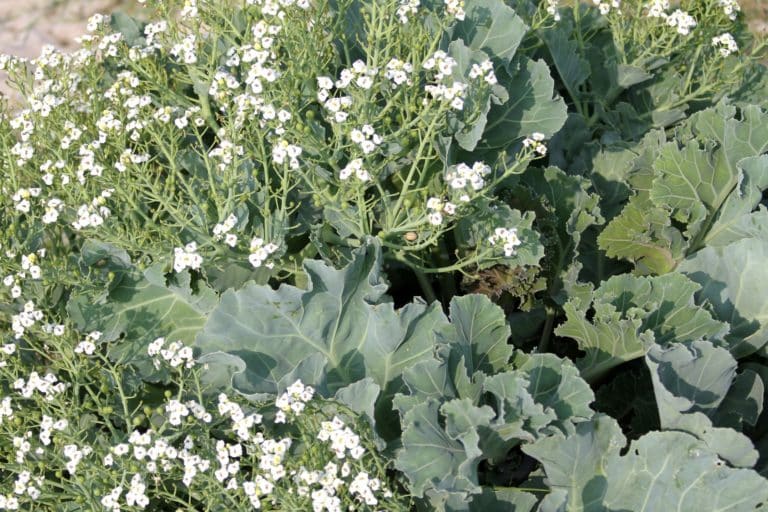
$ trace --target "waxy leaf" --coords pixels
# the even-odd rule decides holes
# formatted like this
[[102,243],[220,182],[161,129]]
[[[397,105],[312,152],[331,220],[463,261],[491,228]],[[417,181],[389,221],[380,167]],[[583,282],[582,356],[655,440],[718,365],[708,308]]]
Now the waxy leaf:
[[471,50],[481,50],[505,62],[509,62],[515,54],[528,28],[522,20],[516,15],[514,10],[501,0],[468,0],[464,6],[465,14],[465,19],[457,24],[453,31],[453,39],[461,38]]
[[82,332],[97,330],[102,332],[101,342],[123,339],[111,345],[109,356],[113,359],[138,365],[143,379],[158,380],[167,377],[166,372],[156,372],[146,352],[148,345],[158,337],[165,337],[167,342],[178,341],[190,344],[203,326],[207,315],[216,305],[218,300],[214,291],[200,282],[196,293],[191,289],[191,275],[186,271],[174,274],[167,281],[161,265],[155,265],[142,272],[135,269],[125,273],[119,284],[111,290],[102,302],[93,303],[82,297],[74,297],[67,305],[68,311]]
[[662,429],[684,431],[699,438],[715,453],[733,465],[743,467],[752,467],[757,460],[757,454],[750,440],[744,435],[730,428],[720,428],[711,421],[727,394],[735,378],[736,362],[726,349],[716,347],[707,341],[700,340],[688,343],[673,344],[666,349],[654,344],[646,356],[646,363],[650,370]]
[[323,367],[317,371],[315,379],[321,379],[330,394],[367,377],[381,388],[384,399],[377,402],[377,412],[391,416],[386,405],[394,394],[401,389],[403,371],[419,362],[432,359],[435,342],[434,330],[448,322],[436,304],[429,306],[419,302],[412,303],[397,311],[384,295],[387,286],[380,273],[381,249],[376,243],[357,250],[352,263],[340,270],[336,270],[317,260],[305,261],[305,268],[309,281],[307,291],[286,285],[274,290],[268,286],[251,284],[235,292],[229,291],[223,294],[220,305],[212,311],[194,344],[204,352],[222,351],[242,358],[247,364],[248,392],[276,393],[281,379],[292,372],[309,356],[317,357]]
[[[678,342],[706,337],[721,338],[728,326],[713,319],[708,313],[694,304],[693,295],[699,288],[695,283],[681,274],[673,273],[655,277],[638,277],[626,274],[612,277],[593,293],[591,305],[572,298],[564,307],[568,320],[554,331],[559,335],[575,339],[587,355],[577,362],[584,378],[589,380],[624,362],[643,356],[652,343]],[[586,319],[589,308],[594,309],[594,316],[591,321]]]
[[549,136],[558,131],[566,121],[566,107],[562,98],[554,96],[554,84],[545,61],[534,61],[524,58],[519,69],[510,69],[508,74],[500,70],[497,74],[499,81],[509,92],[510,99],[502,105],[493,105],[489,113],[485,132],[476,149],[481,151],[504,148],[510,145],[517,139],[539,132]]
[[625,455],[619,454],[627,442],[615,420],[603,416],[576,426],[576,432],[570,436],[554,435],[523,447],[523,451],[542,462],[549,483],[555,491],[543,500],[539,510],[565,510],[569,512],[619,510],[638,512],[649,512],[663,510],[688,510],[731,511],[752,510],[768,502],[768,486],[765,479],[753,470],[729,468],[697,438],[684,432],[652,432],[631,443]]
[[681,263],[679,269],[702,287],[696,295],[698,303],[705,304],[715,317],[730,324],[730,332],[725,338],[729,351],[737,358],[741,358],[759,350],[768,344],[768,265],[768,239],[747,238],[732,243],[724,247],[707,247]]

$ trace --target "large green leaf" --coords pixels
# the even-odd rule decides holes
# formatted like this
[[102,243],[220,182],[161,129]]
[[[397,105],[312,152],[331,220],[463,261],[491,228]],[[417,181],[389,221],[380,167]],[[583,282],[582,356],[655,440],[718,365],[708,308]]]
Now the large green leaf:
[[618,217],[614,218],[600,236],[600,245],[609,255],[631,260],[641,272],[661,274],[673,270],[686,255],[690,255],[708,245],[722,246],[740,238],[765,235],[765,229],[761,222],[766,215],[753,211],[759,207],[763,192],[768,186],[768,156],[764,154],[768,148],[768,116],[757,107],[746,107],[740,111],[726,103],[696,114],[678,130],[674,139],[664,144],[656,151],[651,162],[635,162],[633,173],[647,174],[651,179],[647,190],[640,188]]
[[543,234],[547,244],[543,266],[550,295],[560,302],[565,302],[563,289],[570,276],[579,274],[574,266],[579,264],[577,260],[582,234],[590,226],[602,224],[603,220],[598,204],[599,196],[588,191],[590,183],[586,179],[576,176],[570,176],[558,168],[549,167],[543,170],[533,168],[520,177],[519,186],[511,187],[510,194],[512,204],[524,210],[533,210],[536,214],[536,228]]
[[639,271],[645,274],[664,274],[673,270],[682,256],[682,238],[672,226],[668,213],[652,204],[649,198],[642,195],[636,195],[631,198],[619,216],[615,217],[601,233],[598,238],[598,243],[606,252],[607,256],[631,261]]
[[[441,406],[440,401],[429,399],[401,413],[403,423],[402,446],[395,461],[395,467],[406,475],[410,482],[410,492],[420,498],[428,488],[442,489],[475,493],[480,492],[477,475],[477,466],[482,453],[478,445],[479,441],[478,426],[488,424],[493,416],[493,410],[486,406],[479,409],[466,400],[454,400]],[[442,421],[439,413],[445,416]]]
[[727,347],[735,357],[741,358],[761,349],[768,344],[768,267],[765,262],[768,261],[768,239],[745,238],[732,243],[724,247],[707,247],[681,263],[679,270],[701,285],[701,289],[696,295],[698,304],[706,304],[716,318],[730,323],[730,332],[726,337]]
[[579,88],[590,76],[591,72],[588,61],[582,58],[578,42],[573,39],[573,26],[569,15],[565,19],[549,28],[540,31],[540,36],[546,45],[558,74],[559,78],[567,90],[572,100],[577,101],[581,100]]
[[491,375],[499,372],[506,368],[514,350],[508,343],[510,332],[502,310],[493,304],[487,296],[474,294],[452,299],[450,306],[450,316],[451,324],[440,331],[438,340],[449,347],[454,365],[461,359],[469,376],[478,371]]
[[617,423],[611,418],[603,416],[576,426],[576,432],[570,436],[556,435],[542,439],[523,447],[523,451],[542,462],[549,483],[555,492],[547,496],[541,504],[540,510],[565,510],[569,512],[619,510],[637,512],[677,510],[738,511],[753,509],[768,502],[768,482],[753,470],[728,468],[700,439],[683,432],[652,432],[631,443],[625,455],[620,455],[626,441]]
[[526,354],[518,352],[515,358],[515,365],[518,370],[525,373],[529,382],[528,389],[535,401],[543,406],[545,410],[553,411],[557,419],[552,421],[550,425],[558,427],[561,431],[566,432],[570,431],[573,424],[591,418],[595,412],[589,407],[596,397],[590,387],[580,376],[578,370],[569,360],[560,358],[552,354],[545,353],[539,354]]
[[[721,338],[728,326],[713,319],[708,313],[694,304],[693,294],[700,287],[679,272],[656,277],[638,277],[627,274],[612,277],[594,292],[591,303],[584,303],[577,299],[572,299],[564,307],[568,319],[554,331],[559,335],[575,339],[586,355],[577,362],[585,379],[589,380],[624,362],[643,356],[652,343],[693,340],[703,337]],[[595,310],[593,318],[588,320],[589,309]]]
[[493,105],[489,113],[485,132],[477,147],[478,150],[500,149],[509,146],[519,139],[535,132],[551,135],[558,131],[566,121],[567,109],[563,99],[555,96],[554,85],[547,65],[543,60],[535,61],[524,58],[518,70],[513,68],[507,73],[500,69],[497,75],[500,82],[509,92],[510,99],[502,105]]
[[156,379],[165,374],[155,372],[147,354],[147,346],[157,337],[164,337],[169,341],[180,341],[190,344],[204,325],[206,317],[218,302],[215,292],[202,283],[196,285],[198,291],[192,291],[190,272],[177,273],[166,279],[161,265],[157,264],[142,272],[135,269],[125,273],[118,286],[114,287],[102,301],[93,303],[86,297],[73,297],[67,305],[68,312],[82,332],[96,330],[103,332],[102,341],[121,341],[111,345],[110,354],[111,359],[139,365],[142,377]]
[[666,348],[653,345],[646,356],[646,363],[650,370],[662,429],[685,431],[699,438],[715,453],[735,466],[752,467],[757,460],[757,453],[747,437],[731,428],[720,428],[711,421],[728,393],[735,378],[736,362],[727,350],[713,345],[709,342],[701,340],[688,343],[678,343]]
[[525,24],[503,0],[468,0],[465,5],[465,19],[457,24],[453,31],[453,39],[461,38],[470,49],[483,51],[494,58],[508,63],[515,54],[528,28]]
[[388,408],[392,395],[401,389],[403,371],[419,362],[432,359],[435,342],[434,330],[448,322],[436,303],[429,307],[422,302],[414,302],[397,311],[384,294],[387,287],[380,272],[381,262],[380,245],[373,243],[360,249],[350,264],[338,271],[319,261],[305,261],[305,268],[309,281],[307,291],[286,285],[274,290],[268,286],[251,284],[236,292],[228,291],[222,296],[220,305],[212,311],[194,344],[204,352],[223,351],[241,358],[247,365],[247,381],[239,379],[240,391],[248,394],[277,392],[279,382],[310,356],[318,357],[323,366],[315,378],[322,379],[330,393],[369,376],[382,390],[383,399],[377,403],[377,412],[389,416]]

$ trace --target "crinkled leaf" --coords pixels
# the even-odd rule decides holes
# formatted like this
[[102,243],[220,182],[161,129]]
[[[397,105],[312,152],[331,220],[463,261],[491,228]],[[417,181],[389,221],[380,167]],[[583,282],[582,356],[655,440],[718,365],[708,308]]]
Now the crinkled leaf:
[[525,373],[529,382],[528,390],[536,402],[543,405],[546,410],[553,410],[558,420],[551,422],[564,432],[569,431],[574,422],[578,422],[593,417],[594,411],[589,407],[596,397],[591,388],[581,377],[577,368],[567,359],[562,359],[552,354],[526,354],[518,352],[515,359],[515,365],[518,370]]
[[736,362],[727,350],[713,345],[707,341],[700,340],[688,343],[677,343],[664,348],[654,344],[646,356],[646,363],[650,370],[662,429],[685,431],[701,439],[712,451],[735,466],[750,467],[757,461],[757,453],[746,436],[730,428],[716,428],[711,420],[730,388],[735,376]]
[[[429,399],[406,411],[402,416],[403,429],[402,438],[402,447],[398,452],[395,462],[395,467],[404,473],[409,480],[411,493],[420,498],[428,488],[447,489],[470,493],[478,493],[477,464],[482,453],[478,447],[479,437],[475,426],[487,423],[493,415],[489,407],[478,408],[468,403],[460,401],[448,402],[442,410],[446,416],[444,428],[440,419],[441,403],[435,400]],[[459,414],[458,410],[467,408]]]
[[468,376],[478,371],[491,375],[499,372],[506,368],[514,349],[508,342],[510,330],[506,322],[503,310],[494,304],[485,295],[473,294],[451,299],[450,316],[451,324],[440,331],[438,337],[439,342],[449,346],[454,368],[461,358]]
[[639,271],[645,274],[664,274],[673,270],[682,256],[682,239],[674,228],[671,228],[671,220],[668,213],[652,204],[648,198],[638,195],[631,198],[620,214],[611,221],[597,238],[600,248],[606,251],[607,256],[631,261]]
[[[574,265],[578,265],[577,260],[582,233],[591,226],[602,224],[603,220],[598,204],[599,196],[588,192],[589,181],[583,178],[569,175],[554,166],[543,170],[535,169],[522,175],[520,179],[520,186],[510,190],[515,205],[520,205],[521,209],[536,211],[537,228],[550,238],[545,254],[544,264],[548,287],[551,295],[556,296],[560,294]],[[562,296],[555,299],[564,302],[566,297]]]
[[436,305],[428,306],[416,301],[397,311],[384,295],[387,287],[380,273],[381,259],[380,247],[376,244],[363,247],[356,254],[352,263],[338,271],[319,261],[305,261],[305,268],[310,281],[306,291],[285,284],[276,290],[264,285],[249,285],[235,292],[228,291],[222,296],[221,303],[210,315],[195,343],[203,352],[222,351],[236,355],[246,361],[248,368],[249,387],[268,393],[276,392],[278,382],[311,354],[320,354],[324,363],[322,377],[330,393],[369,376],[382,390],[384,399],[377,402],[377,414],[391,415],[386,411],[392,396],[402,388],[402,372],[418,362],[431,359],[435,342],[434,330],[448,321]]
[[679,270],[698,283],[702,288],[696,295],[697,303],[704,304],[718,320],[730,323],[730,333],[725,336],[727,347],[736,358],[741,358],[761,349],[768,343],[768,267],[765,262],[768,261],[768,240],[763,239],[747,238],[732,243],[724,247],[707,247],[680,263]]
[[616,421],[604,416],[576,426],[576,432],[570,436],[554,435],[523,447],[523,451],[542,462],[550,484],[558,494],[550,501],[548,510],[558,510],[558,501],[568,512],[618,510],[629,510],[636,512],[667,510],[693,510],[730,511],[751,510],[768,502],[768,486],[765,479],[752,470],[730,468],[717,458],[702,441],[684,432],[652,432],[631,443],[626,455],[619,455],[626,441]]
[[192,290],[190,273],[186,271],[174,274],[167,281],[161,265],[157,264],[142,272],[134,269],[126,273],[119,285],[112,289],[104,301],[93,303],[83,297],[73,297],[67,305],[67,310],[82,332],[97,330],[103,332],[102,341],[122,340],[111,345],[109,355],[111,359],[139,365],[142,377],[153,380],[167,378],[166,372],[156,372],[147,355],[147,346],[157,337],[165,337],[167,341],[181,341],[189,345],[203,326],[208,314],[219,303],[215,292],[203,283],[196,283],[197,291]]
[[[688,225],[685,233],[688,238],[703,239],[710,228],[715,226],[722,208],[725,215],[722,220],[726,226],[736,212],[745,213],[754,208],[759,199],[753,188],[765,187],[765,174],[768,169],[768,160],[761,159],[744,162],[746,158],[761,156],[768,148],[768,116],[758,107],[754,106],[743,109],[739,118],[735,107],[722,104],[715,108],[705,110],[693,116],[690,123],[692,133],[697,138],[689,140],[681,147],[679,142],[671,142],[663,147],[653,167],[657,174],[650,192],[652,200],[658,205],[670,208],[675,219]],[[743,166],[747,166],[748,179],[745,185]]]
[[[587,355],[577,363],[587,381],[622,363],[643,356],[652,342],[686,341],[708,336],[717,338],[723,335],[728,326],[715,320],[704,310],[695,305],[693,297],[698,285],[678,272],[656,277],[638,277],[627,274],[612,277],[594,292],[591,305],[573,299],[565,305],[567,321],[556,329],[557,334],[575,339]],[[590,307],[595,311],[591,321],[587,320],[587,314]]]

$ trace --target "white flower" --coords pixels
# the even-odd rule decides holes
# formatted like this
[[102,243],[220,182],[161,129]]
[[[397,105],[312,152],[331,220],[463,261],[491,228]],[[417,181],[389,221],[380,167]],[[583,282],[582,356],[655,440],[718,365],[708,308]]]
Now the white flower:
[[726,57],[734,53],[738,52],[738,46],[733,36],[729,33],[725,33],[723,34],[712,38],[712,46],[716,48],[723,57]]
[[420,4],[420,0],[400,0],[400,3],[396,13],[401,24],[407,24],[409,20],[409,15],[413,15],[417,14]]
[[496,246],[498,244],[502,245],[505,257],[510,257],[514,255],[516,247],[522,243],[518,237],[516,228],[509,229],[501,227],[502,228],[496,228],[493,235],[487,240],[492,246]]
[[197,246],[195,242],[190,242],[183,248],[174,248],[174,269],[176,272],[180,272],[187,268],[195,270],[199,269],[202,265],[203,259],[197,252]]
[[695,27],[697,23],[694,18],[684,11],[677,9],[671,15],[667,16],[666,21],[667,25],[671,27],[676,27],[678,33],[685,36],[689,34],[691,29]]
[[736,19],[737,13],[741,11],[741,8],[737,0],[718,0],[719,6],[723,7],[723,11],[732,21]]

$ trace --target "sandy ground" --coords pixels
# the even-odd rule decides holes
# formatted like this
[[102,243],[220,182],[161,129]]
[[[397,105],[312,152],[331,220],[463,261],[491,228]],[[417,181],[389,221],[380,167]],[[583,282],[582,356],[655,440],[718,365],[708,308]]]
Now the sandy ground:
[[[38,56],[43,45],[51,44],[66,51],[77,47],[74,38],[84,33],[87,18],[98,12],[107,13],[119,8],[122,2],[115,0],[0,0],[0,52],[30,58]],[[4,76],[0,75],[0,94],[8,94],[8,89],[4,82]]]

